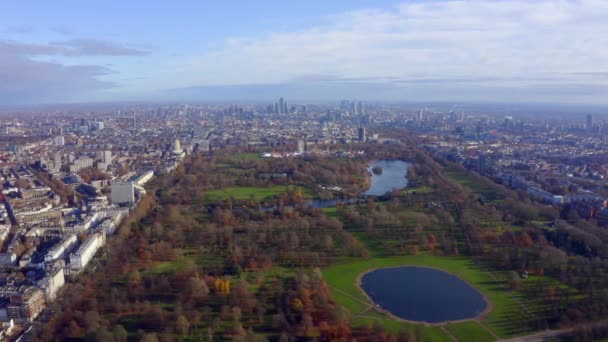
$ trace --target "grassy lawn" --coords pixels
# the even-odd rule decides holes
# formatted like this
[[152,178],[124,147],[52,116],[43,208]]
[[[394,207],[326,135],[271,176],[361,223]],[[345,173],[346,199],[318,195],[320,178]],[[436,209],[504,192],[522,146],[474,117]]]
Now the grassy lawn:
[[260,154],[261,153],[238,153],[227,156],[223,156],[223,158],[232,161],[254,160],[261,159]]
[[[365,294],[356,286],[356,278],[367,270],[377,267],[390,267],[407,265],[432,267],[448,271],[459,276],[486,295],[492,304],[492,310],[484,322],[495,334],[501,337],[506,337],[526,333],[526,331],[520,331],[518,322],[521,318],[521,306],[511,298],[510,292],[506,290],[502,281],[494,281],[485,270],[466,257],[445,257],[429,255],[413,255],[409,256],[387,257],[372,258],[368,260],[359,260],[347,262],[330,267],[323,270],[324,277],[331,288],[334,299],[348,309],[355,318],[355,323],[361,323],[360,317],[374,313],[380,316],[379,322],[383,324],[392,321],[388,327],[396,325],[409,330],[417,326],[392,320],[387,316],[378,313],[373,310],[366,311],[370,305]],[[483,340],[488,332],[478,324],[468,324],[458,323],[451,326],[455,334],[478,336]]]
[[167,261],[159,262],[153,265],[147,272],[151,274],[158,275],[169,273],[173,273],[178,272],[186,268],[187,264],[186,258],[174,261]]
[[[232,197],[237,200],[247,200],[254,196],[259,200],[261,200],[287,192],[288,186],[274,186],[272,187],[229,187],[207,191],[205,195],[215,200],[225,200]],[[312,194],[310,190],[300,187],[296,187],[303,192],[302,193],[305,198],[311,198]],[[295,189],[293,186],[289,189]]]
[[469,322],[465,322],[453,324],[449,324],[447,327],[450,333],[460,341],[474,341],[478,342],[493,341],[495,340],[494,336],[482,327],[479,322],[473,321]]
[[447,177],[451,179],[457,183],[470,189],[474,192],[481,194],[486,197],[486,200],[493,202],[500,201],[504,199],[503,194],[497,192],[489,186],[482,181],[477,180],[471,177],[461,170],[454,168],[448,167],[444,167],[444,172]]
[[407,187],[400,192],[403,194],[425,194],[432,193],[433,191],[433,189],[429,187],[425,186],[417,186],[419,187],[415,187],[411,188]]

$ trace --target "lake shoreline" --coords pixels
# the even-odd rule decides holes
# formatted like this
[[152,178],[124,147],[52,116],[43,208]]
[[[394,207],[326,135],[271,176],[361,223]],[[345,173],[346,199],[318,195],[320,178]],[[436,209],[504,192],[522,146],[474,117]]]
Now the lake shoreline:
[[[377,197],[382,196],[389,192],[393,191],[397,189],[401,190],[407,188],[409,182],[408,175],[409,169],[413,164],[410,162],[399,159],[383,160],[372,160],[367,163],[366,170],[366,182],[369,186],[365,189],[359,192],[358,196],[370,197],[371,196]],[[377,165],[383,163],[387,164],[392,162],[401,163],[405,164],[404,167],[402,178],[405,179],[405,184],[402,186],[393,186],[392,189],[387,189],[382,193],[370,194],[369,191],[373,191],[374,185],[373,178],[376,177],[382,179],[383,176],[388,176],[384,172],[388,168],[383,165]],[[376,166],[382,167],[383,173],[376,176],[372,170]]]
[[[450,324],[467,322],[470,321],[479,321],[486,318],[492,310],[493,306],[487,295],[458,275],[451,272],[435,267],[410,265],[404,264],[406,265],[382,267],[374,267],[358,275],[356,279],[356,287],[363,293],[370,303],[370,306],[374,309],[387,315],[392,319],[402,322],[427,326],[442,326]],[[369,295],[362,287],[362,278],[367,274],[380,269],[389,269],[400,268],[403,267],[411,267],[432,269],[447,273],[456,277],[478,292],[481,296],[486,304],[486,308],[481,313],[474,317],[470,318],[437,322],[418,321],[405,319],[400,317],[385,309],[377,305]]]

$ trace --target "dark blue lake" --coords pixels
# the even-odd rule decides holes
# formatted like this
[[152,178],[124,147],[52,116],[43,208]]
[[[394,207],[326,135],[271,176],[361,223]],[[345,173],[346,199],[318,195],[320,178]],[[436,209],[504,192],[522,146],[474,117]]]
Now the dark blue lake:
[[[402,190],[408,185],[408,179],[406,178],[408,170],[411,165],[410,163],[400,160],[382,160],[369,165],[368,170],[371,174],[371,186],[367,190],[363,192],[363,195],[368,195],[381,196],[395,189]],[[380,174],[376,174],[371,171],[375,167],[379,167],[383,170]]]
[[420,267],[405,266],[403,267],[380,269],[365,274],[361,280],[361,286],[371,299],[382,308],[403,319],[433,323],[474,318],[482,313],[487,308],[487,303],[479,292],[456,276],[436,269]]

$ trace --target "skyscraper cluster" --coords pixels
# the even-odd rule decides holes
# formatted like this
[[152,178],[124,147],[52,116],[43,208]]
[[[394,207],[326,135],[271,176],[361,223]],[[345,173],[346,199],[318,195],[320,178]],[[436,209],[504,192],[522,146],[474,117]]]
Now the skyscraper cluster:
[[365,106],[363,102],[361,101],[355,100],[349,101],[351,100],[342,100],[340,103],[340,107],[341,109],[349,112],[355,115],[360,115],[365,114]]
[[288,114],[290,111],[286,102],[283,97],[280,97],[279,101],[277,102],[273,105],[269,105],[267,109],[268,113],[275,114],[279,114],[283,115],[284,114]]

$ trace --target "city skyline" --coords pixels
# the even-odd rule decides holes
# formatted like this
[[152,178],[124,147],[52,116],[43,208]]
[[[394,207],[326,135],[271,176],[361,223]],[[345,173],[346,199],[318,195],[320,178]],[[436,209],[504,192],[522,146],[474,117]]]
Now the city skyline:
[[598,0],[565,1],[547,0],[532,2],[518,0],[496,1],[360,1],[290,3],[289,9],[279,1],[258,1],[255,6],[234,2],[223,5],[185,1],[175,6],[135,2],[127,4],[113,2],[95,6],[66,1],[42,4],[30,9],[18,4],[5,4],[0,29],[0,100],[1,106],[30,104],[131,101],[185,101],[272,100],[279,94],[294,100],[328,100],[338,98],[358,98],[380,101],[453,101],[572,103],[607,104],[608,73],[602,63],[608,55],[606,40],[600,33],[608,30],[604,19],[608,13],[608,4]]

